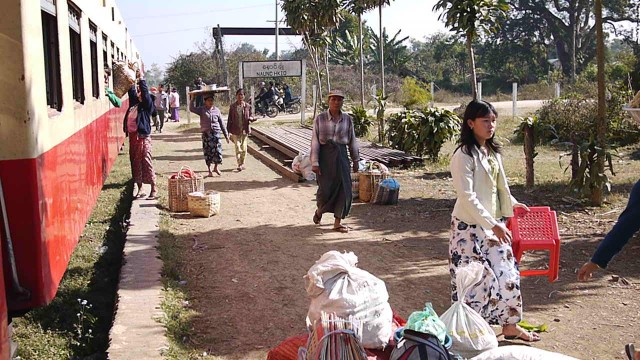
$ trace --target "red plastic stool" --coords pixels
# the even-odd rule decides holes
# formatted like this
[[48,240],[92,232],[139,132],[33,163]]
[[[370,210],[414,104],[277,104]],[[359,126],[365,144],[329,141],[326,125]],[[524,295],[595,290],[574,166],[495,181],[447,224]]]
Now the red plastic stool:
[[547,207],[531,207],[529,212],[521,208],[514,209],[514,217],[510,219],[507,225],[512,233],[512,246],[516,259],[519,263],[524,251],[539,250],[545,250],[549,251],[549,269],[534,269],[521,271],[521,276],[548,276],[549,282],[552,282],[558,279],[559,273],[560,240],[557,222],[556,212]]

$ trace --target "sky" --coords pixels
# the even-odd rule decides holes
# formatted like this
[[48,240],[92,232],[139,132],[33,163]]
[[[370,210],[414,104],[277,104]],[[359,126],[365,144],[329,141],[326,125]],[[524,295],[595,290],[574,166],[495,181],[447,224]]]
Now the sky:
[[[172,2],[170,6],[160,6],[169,2],[153,0],[116,0],[118,7],[147,67],[156,62],[163,70],[169,62],[178,55],[188,53],[196,49],[196,44],[208,39],[212,27],[219,25],[223,27],[273,27],[276,9],[276,0],[246,0],[240,1],[218,0],[180,0]],[[442,22],[438,21],[438,14],[431,11],[437,0],[393,0],[391,5],[383,9],[383,22],[389,34],[393,35],[400,29],[403,36],[420,39],[440,31],[446,31]],[[244,42],[252,44],[258,49],[269,49],[270,53],[275,50],[275,36],[224,36],[225,49],[232,48]],[[279,36],[279,51],[303,47],[299,36]],[[377,33],[379,15],[377,9],[365,14],[364,19]],[[284,18],[283,12],[279,8],[279,20]]]

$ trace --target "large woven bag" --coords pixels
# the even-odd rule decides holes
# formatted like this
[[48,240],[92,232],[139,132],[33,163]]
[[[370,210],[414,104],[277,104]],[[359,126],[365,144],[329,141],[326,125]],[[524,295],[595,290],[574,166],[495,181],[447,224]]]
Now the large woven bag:
[[200,191],[203,192],[204,188],[203,180],[202,176],[196,174],[187,167],[183,166],[178,173],[174,174],[168,180],[169,210],[173,212],[185,212],[189,210],[188,201],[188,194],[194,192]]
[[131,75],[132,70],[130,70],[126,64],[122,62],[117,62],[113,64],[112,72],[113,76],[113,91],[118,98],[122,98],[126,94],[127,94],[132,85],[135,83],[135,73],[133,73],[133,78]]
[[364,202],[370,202],[380,182],[381,181],[389,176],[388,174],[374,171],[375,172],[361,172],[359,175],[359,199]]
[[192,216],[207,217],[219,214],[221,204],[220,197],[220,193],[215,191],[209,190],[205,192],[195,192],[188,194],[188,203],[189,211]]
[[400,186],[396,180],[392,178],[388,178],[381,181],[378,185],[376,191],[371,200],[371,203],[375,204],[384,205],[395,205],[398,203]]

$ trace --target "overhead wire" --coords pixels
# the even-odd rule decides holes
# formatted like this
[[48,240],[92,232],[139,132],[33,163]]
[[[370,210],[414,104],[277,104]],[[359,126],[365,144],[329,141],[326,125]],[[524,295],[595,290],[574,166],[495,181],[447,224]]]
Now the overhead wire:
[[254,8],[261,7],[272,7],[272,4],[265,4],[259,5],[248,6],[233,8],[221,9],[205,11],[201,11],[185,13],[178,13],[155,15],[140,16],[134,17],[129,17],[124,20],[128,20],[127,21],[131,20],[142,19],[154,18],[171,17],[181,16],[198,15],[212,13],[224,12],[241,10]]

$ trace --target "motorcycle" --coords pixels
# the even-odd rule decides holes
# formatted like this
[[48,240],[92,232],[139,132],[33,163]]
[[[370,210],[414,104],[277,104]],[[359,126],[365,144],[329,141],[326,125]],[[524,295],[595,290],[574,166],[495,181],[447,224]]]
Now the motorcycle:
[[266,105],[264,101],[257,101],[255,105],[255,109],[257,115],[258,114],[272,118],[276,117],[279,114],[280,110],[278,106],[276,104],[276,100],[272,100],[267,103]]
[[281,112],[292,114],[296,114],[300,113],[301,109],[301,101],[299,97],[294,97],[290,100],[286,102],[284,100],[282,97],[278,97],[277,101],[276,99],[276,104]]

